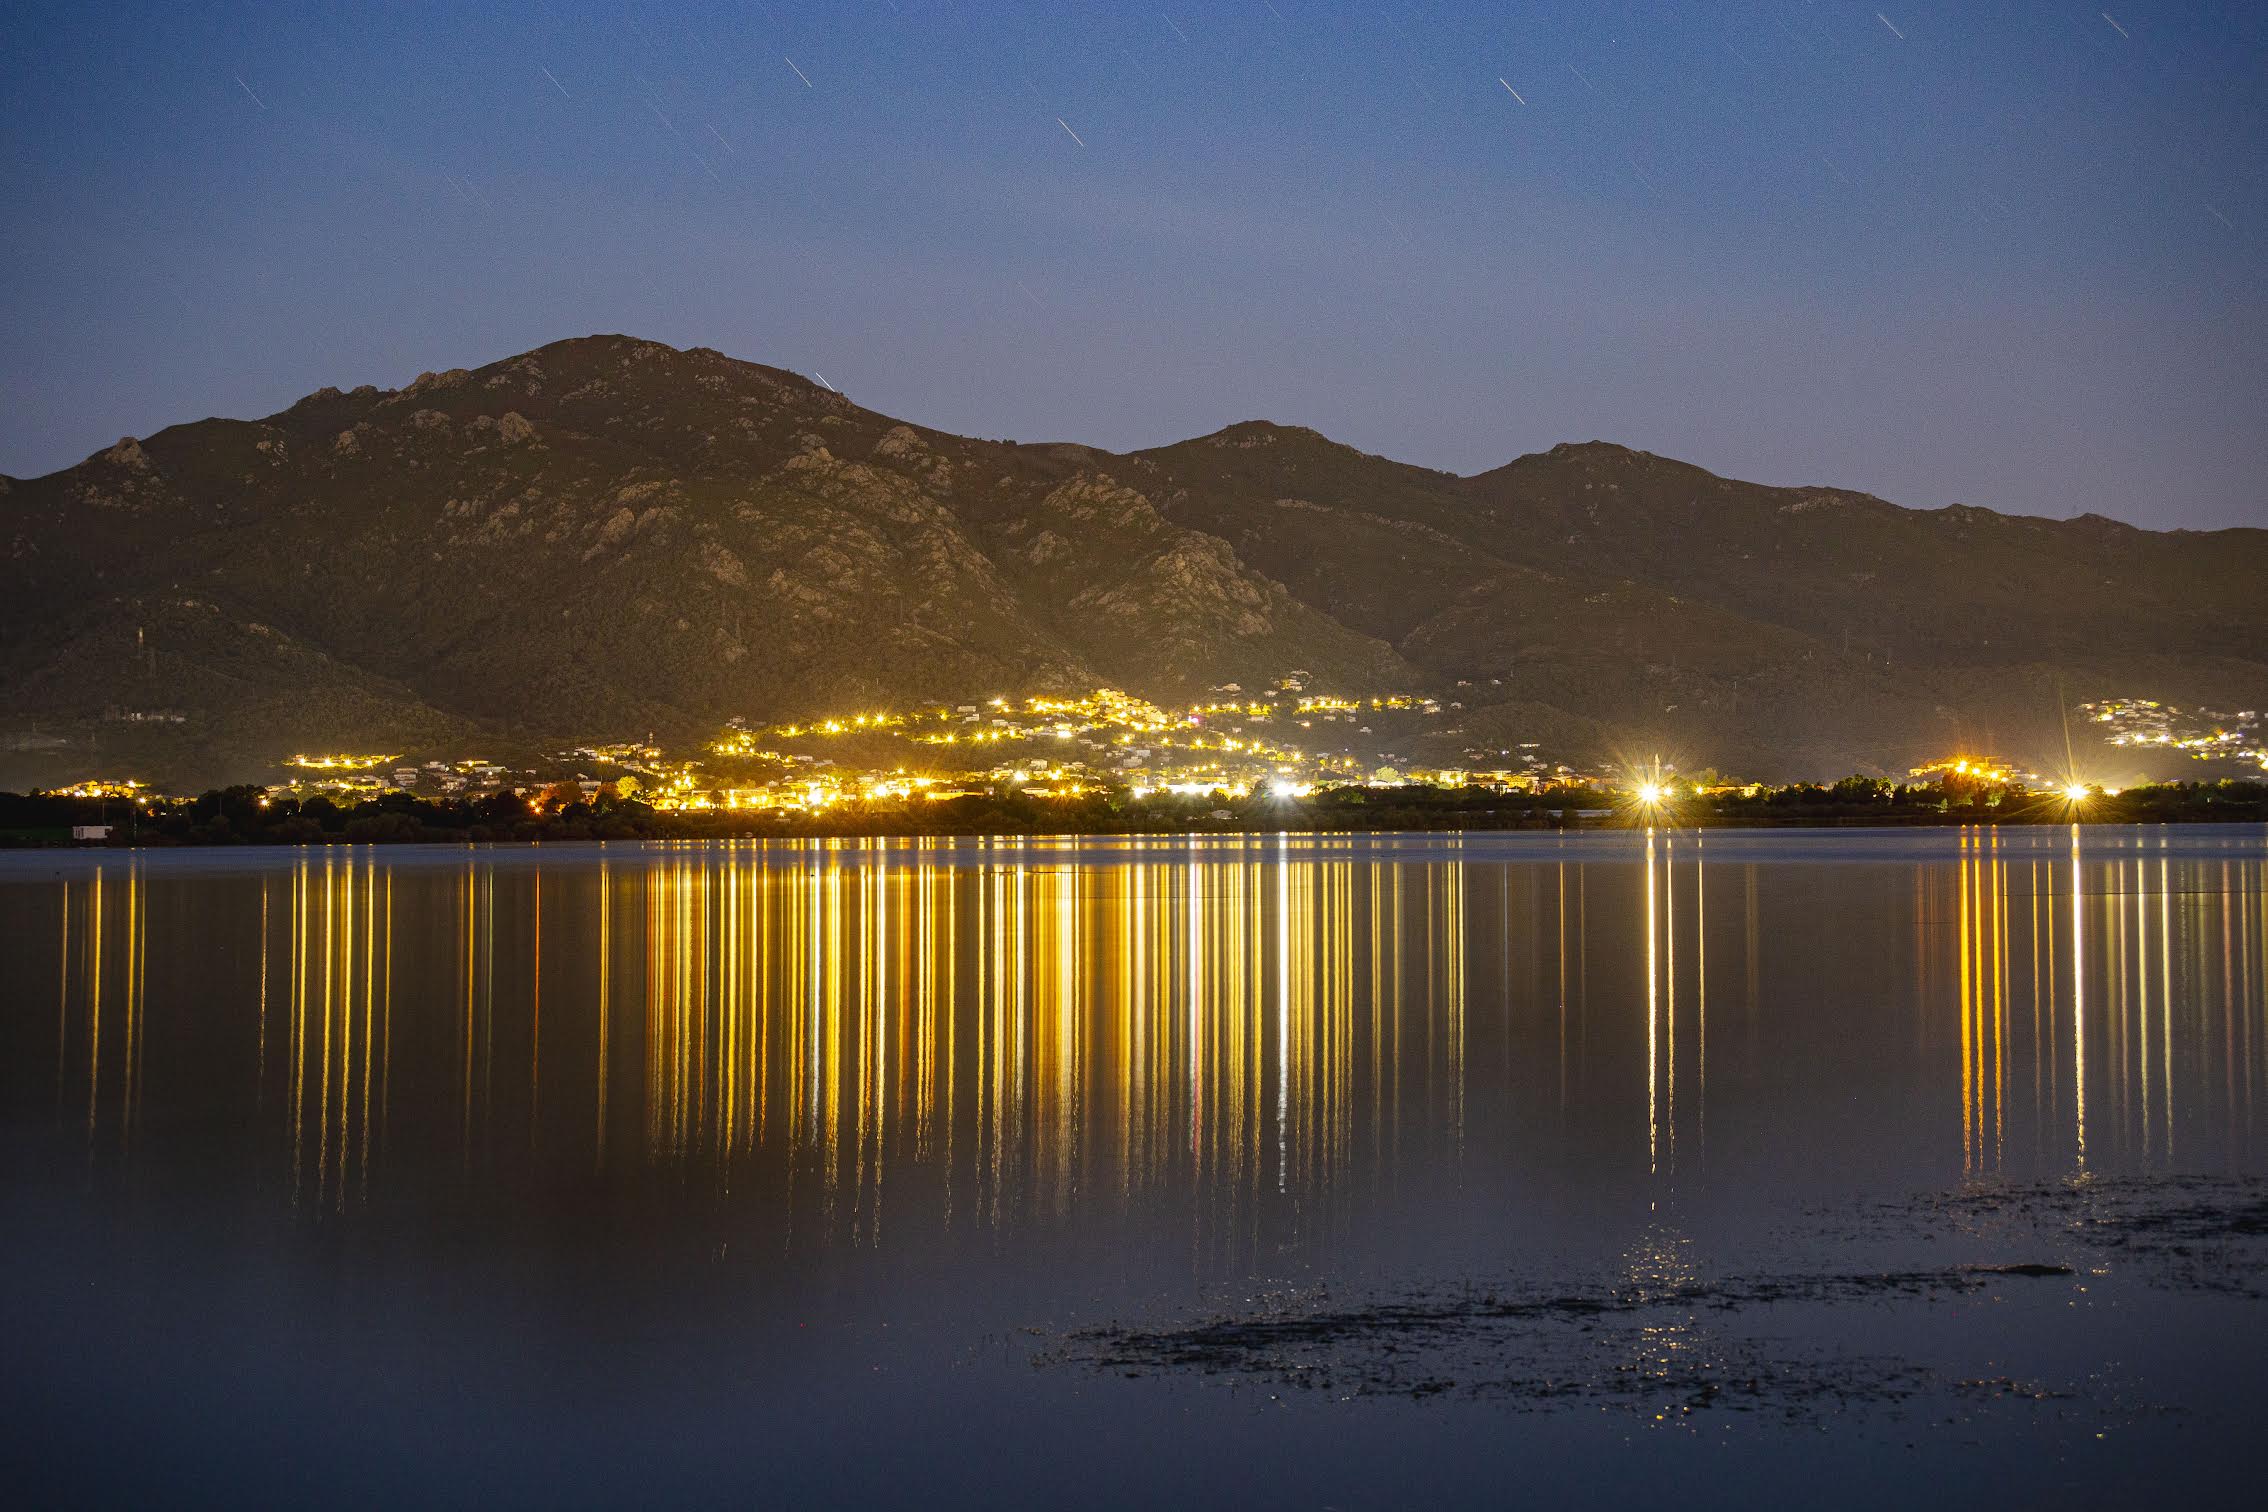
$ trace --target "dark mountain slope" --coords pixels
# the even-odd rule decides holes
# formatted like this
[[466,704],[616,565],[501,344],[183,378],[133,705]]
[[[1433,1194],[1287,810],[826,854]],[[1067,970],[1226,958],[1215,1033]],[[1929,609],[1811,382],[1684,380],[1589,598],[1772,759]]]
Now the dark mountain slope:
[[[1174,696],[1300,664],[1357,683],[1406,680],[1410,668],[1248,568],[1225,543],[1170,523],[1097,452],[969,441],[894,424],[800,378],[716,355],[605,336],[560,344],[476,371],[429,374],[399,392],[322,393],[262,422],[205,421],[116,447],[63,474],[11,486],[5,498],[5,679],[19,736],[91,738],[88,709],[141,709],[154,692],[182,689],[189,722],[227,765],[268,732],[249,729],[218,643],[260,624],[386,690],[340,717],[336,741],[387,744],[395,721],[428,716],[543,738],[656,729],[681,738],[710,731],[727,716],[1126,680]],[[176,671],[163,691],[99,670],[106,657],[151,650]],[[229,630],[184,637],[160,611],[185,599],[215,606]]]
[[1442,742],[1485,748],[1548,730],[1572,759],[1651,750],[1775,774],[1898,766],[1963,739],[2059,740],[2062,704],[2109,693],[2268,705],[2268,531],[2152,534],[2098,519],[2054,523],[1963,509],[1916,513],[1853,493],[1759,487],[1602,443],[1560,447],[1467,480],[1366,455],[1295,428],[1253,423],[1138,455],[965,439],[894,422],[796,374],[610,335],[559,343],[476,370],[424,375],[402,390],[322,391],[263,421],[205,420],[118,445],[49,478],[0,484],[0,784],[54,779],[130,759],[177,783],[256,773],[293,746],[704,735],[723,720],[1112,683],[1165,699],[1299,669],[1348,691],[1430,688],[1467,706]]
[[2268,704],[2268,530],[2153,533],[2093,517],[2061,523],[1964,507],[1914,512],[1859,493],[1743,484],[1686,464],[1603,443],[1563,445],[1466,480],[1392,463],[1273,428],[1248,426],[1142,455],[1173,479],[1176,517],[1230,539],[1246,559],[1300,591],[1338,595],[1415,665],[1514,698],[1607,721],[1632,750],[1664,750],[1774,772],[1896,765],[1957,744],[1991,742],[2044,757],[2062,749],[2063,708],[2074,700],[2120,694],[2227,706]]
[[1525,565],[1580,574],[1618,573],[1852,647],[1929,661],[2026,660],[2041,655],[2172,652],[2203,655],[2227,652],[2232,631],[2267,631],[2268,530],[2152,533],[2096,517],[2056,522],[1957,505],[1938,511],[1905,510],[1865,495],[1825,489],[1770,488],[1723,479],[1685,464],[1601,443],[1558,447],[1466,481],[1463,488]]

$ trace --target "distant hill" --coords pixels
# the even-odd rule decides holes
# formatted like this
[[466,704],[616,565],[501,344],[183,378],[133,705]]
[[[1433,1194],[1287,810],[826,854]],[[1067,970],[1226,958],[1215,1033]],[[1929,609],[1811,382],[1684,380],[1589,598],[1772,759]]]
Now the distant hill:
[[1433,691],[1463,704],[1437,751],[1544,739],[1565,760],[1652,753],[1775,777],[1895,769],[1963,744],[2039,760],[2060,749],[2063,707],[2114,694],[2257,708],[2268,704],[2268,531],[2148,532],[2095,517],[2053,522],[1964,507],[1915,512],[1847,491],[1761,487],[1604,443],[1561,446],[1467,479],[1368,456],[1301,429],[1254,422],[1139,454],[977,440],[898,423],[790,372],[618,336],[593,336],[391,390],[322,391],[263,421],[204,420],[120,444],[36,481],[0,480],[0,787],[125,768],[181,786],[266,774],[289,749],[705,736],[725,720],[1112,684],[1164,700],[1304,669],[1318,688]]

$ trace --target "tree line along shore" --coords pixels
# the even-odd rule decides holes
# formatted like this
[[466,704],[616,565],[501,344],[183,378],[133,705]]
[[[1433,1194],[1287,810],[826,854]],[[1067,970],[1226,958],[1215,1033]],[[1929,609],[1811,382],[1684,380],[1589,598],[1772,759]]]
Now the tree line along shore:
[[2268,822],[2268,781],[2241,780],[2162,783],[2074,796],[1958,782],[1903,784],[1854,776],[1834,783],[1672,794],[1649,803],[1630,792],[1590,785],[1514,793],[1492,788],[1346,787],[1295,797],[1271,794],[1147,795],[1105,789],[1073,797],[1046,797],[1010,790],[951,798],[837,803],[818,810],[659,808],[632,799],[507,790],[469,799],[429,799],[393,793],[350,804],[282,796],[248,785],[186,798],[100,799],[46,793],[0,794],[0,846],[466,843],[991,834],[1139,834],[1551,829],[1642,826],[1933,826],[1983,824]]

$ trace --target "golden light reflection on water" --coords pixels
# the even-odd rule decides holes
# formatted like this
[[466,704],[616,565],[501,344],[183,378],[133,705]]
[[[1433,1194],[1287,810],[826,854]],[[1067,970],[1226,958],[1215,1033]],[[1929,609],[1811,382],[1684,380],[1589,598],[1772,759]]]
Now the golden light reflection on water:
[[[1711,1133],[1765,1116],[1740,1086],[1769,1073],[1763,995],[1833,1014],[1841,986],[1911,1003],[1922,1118],[1942,1091],[1963,1174],[2033,1167],[2173,1166],[2194,1139],[2225,1149],[2249,1140],[2262,1059],[2268,900],[2259,859],[2181,854],[2151,831],[2113,848],[2054,850],[1982,829],[1960,835],[1949,860],[1854,870],[1865,900],[1822,911],[1802,885],[1701,835],[1652,833],[1540,863],[1469,859],[1453,840],[1397,857],[1290,836],[1121,842],[1093,860],[1062,844],[665,848],[540,869],[473,852],[449,867],[395,867],[382,851],[333,849],[230,883],[157,878],[141,859],[105,860],[42,895],[53,919],[24,945],[52,971],[56,1114],[83,1120],[88,1151],[136,1152],[155,1021],[177,1048],[241,1028],[241,1071],[186,1053],[203,1096],[281,1123],[279,1155],[293,1200],[333,1210],[366,1198],[402,1118],[430,1142],[443,1106],[466,1170],[571,1138],[598,1166],[711,1172],[721,1191],[777,1165],[854,1238],[879,1241],[890,1212],[983,1226],[1192,1188],[1236,1214],[1403,1169],[1505,1159],[1531,1086],[1615,1168],[1661,1183],[1708,1172]],[[1879,980],[1823,979],[1821,933],[1837,929]],[[1734,1102],[1711,1081],[1731,1015]],[[161,1054],[161,1097],[190,1096]],[[227,898],[201,923],[200,887]]]

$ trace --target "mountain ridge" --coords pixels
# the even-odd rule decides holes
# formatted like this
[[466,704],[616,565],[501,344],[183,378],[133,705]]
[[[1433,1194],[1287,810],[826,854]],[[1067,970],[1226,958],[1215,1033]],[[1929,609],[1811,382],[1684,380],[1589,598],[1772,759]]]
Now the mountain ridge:
[[260,420],[205,418],[122,441],[42,478],[0,480],[1,783],[52,779],[118,760],[182,781],[252,774],[294,744],[368,744],[385,736],[542,741],[637,729],[691,739],[733,717],[1111,683],[1168,700],[1293,671],[1361,691],[1474,684],[1474,706],[1514,708],[1601,745],[1648,746],[1772,776],[1896,766],[1959,742],[2040,743],[2079,698],[2126,695],[2268,705],[2268,529],[2154,532],[2120,522],[2007,515],[1965,504],[1919,511],[1846,489],[1753,485],[1609,441],[1569,442],[1466,476],[1398,463],[1297,426],[1254,420],[1140,452],[960,437],[872,412],[802,375],[718,353],[607,333],[551,343],[477,368],[422,373],[404,388],[321,389]]

